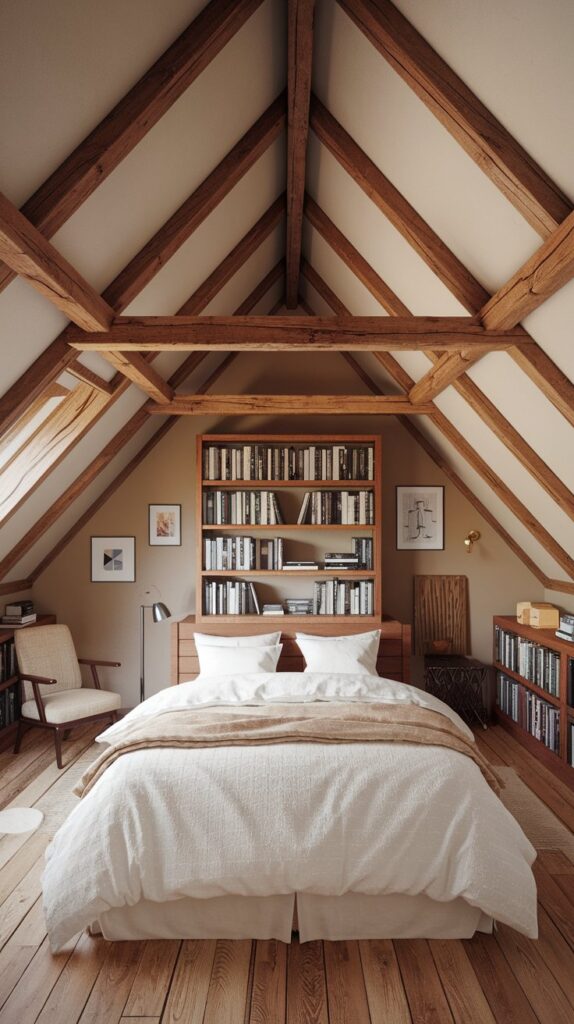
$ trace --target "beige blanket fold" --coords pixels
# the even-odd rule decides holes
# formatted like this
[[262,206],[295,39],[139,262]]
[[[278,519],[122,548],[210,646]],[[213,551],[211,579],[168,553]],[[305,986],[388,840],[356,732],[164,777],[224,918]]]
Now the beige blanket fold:
[[497,794],[501,784],[473,742],[463,735],[449,719],[437,712],[412,705],[398,705],[369,703],[341,704],[327,702],[307,704],[282,704],[245,707],[245,706],[173,711],[136,721],[118,742],[109,746],[86,771],[73,792],[82,797],[91,789],[107,768],[123,755],[137,750],[166,747],[187,748],[303,742],[308,743],[409,743],[446,747],[470,757],[478,766],[487,782]]

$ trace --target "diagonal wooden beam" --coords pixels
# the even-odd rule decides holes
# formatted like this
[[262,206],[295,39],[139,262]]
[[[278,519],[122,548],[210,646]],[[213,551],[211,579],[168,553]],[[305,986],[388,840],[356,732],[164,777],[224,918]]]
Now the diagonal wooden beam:
[[467,153],[490,178],[541,237],[546,238],[571,212],[572,206],[560,189],[528,154],[389,0],[339,0],[340,5],[393,68],[435,115]]
[[488,293],[470,273],[415,210],[314,95],[311,100],[310,124],[315,134],[353,179],[377,206],[465,308],[475,311],[481,308],[489,298]]
[[[285,263],[282,258],[268,273],[249,295],[240,305],[235,312],[235,316],[245,316],[258,305],[273,285],[284,276],[285,270]],[[270,311],[269,316],[273,315]]]
[[91,370],[79,361],[79,359],[74,359],[67,367],[67,371],[76,378],[109,395],[113,395],[114,387],[111,381],[106,380],[98,374]]
[[514,327],[526,316],[542,304],[559,289],[574,277],[574,213],[573,211],[542,245],[490,299],[481,310],[479,315],[485,326]]
[[458,352],[445,352],[437,360],[432,368],[414,384],[409,393],[409,400],[415,405],[432,400],[465,373],[468,368],[476,362],[481,355],[468,350],[462,350]]
[[110,352],[103,352],[102,355],[121,373],[130,381],[135,384],[151,398],[158,403],[168,403],[174,398],[174,390],[146,360],[138,353]]
[[362,395],[263,395],[255,394],[219,395],[178,395],[168,404],[149,404],[145,407],[150,414],[181,416],[185,415],[238,414],[265,415],[269,414],[292,415],[306,414],[313,415],[349,415],[353,414],[376,415],[418,414],[432,412],[431,405],[413,407],[406,397],[398,396],[384,396],[375,398]]
[[[23,206],[22,213],[49,239],[58,230],[147,133],[207,66],[259,6],[262,0],[211,0],[178,39],[174,42],[103,120],[83,141]],[[8,267],[0,267],[0,291],[14,276]]]
[[194,315],[205,309],[215,296],[243,265],[262,243],[271,233],[284,216],[286,207],[286,197],[284,192],[270,207],[220,264],[188,299],[178,311],[178,315]]
[[[118,313],[122,312],[143,287],[148,283],[192,232],[210,214],[217,202],[237,183],[237,165],[243,168],[243,173],[248,170],[263,144],[269,145],[285,124],[285,99],[281,96],[264,114],[190,197],[180,209],[153,237],[105,290],[103,297]],[[77,355],[68,345],[68,328],[66,328],[9,390],[0,399],[0,436],[15,422],[31,400],[39,395],[47,383],[55,379]],[[248,151],[250,146],[254,147],[253,152]]]
[[303,275],[317,292],[327,303],[337,316],[352,316],[350,311],[332,290],[309,262],[303,257],[301,265],[301,270]]
[[106,329],[113,320],[114,310],[30,222],[0,192],[0,257],[18,275],[64,313],[83,330],[92,332]]
[[470,317],[319,317],[287,316],[274,318],[209,316],[197,317],[145,317],[117,317],[109,331],[89,336],[69,328],[67,335],[69,343],[78,350],[92,351],[233,350],[352,350],[383,350],[436,349],[441,350],[476,349],[482,351],[505,349],[523,339],[521,330],[487,332]]
[[335,252],[365,286],[390,315],[399,316],[410,316],[410,311],[393,291],[342,233],[313,199],[307,194],[305,198],[305,214],[309,222],[322,236]]
[[[475,314],[486,305],[490,297],[486,291],[459,262],[429,227],[410,206],[330,114],[312,96],[311,113],[311,125],[318,136],[355,181],[388,217],[430,267],[470,313]],[[574,425],[574,385],[538,345],[534,344],[511,348],[509,354],[540,388],[547,398],[570,423]],[[524,329],[521,337],[533,341]]]
[[299,288],[299,275],[301,251],[303,205],[305,186],[307,143],[308,137],[313,45],[314,0],[287,0],[288,80],[287,188],[286,257],[286,305],[289,309],[297,307]]

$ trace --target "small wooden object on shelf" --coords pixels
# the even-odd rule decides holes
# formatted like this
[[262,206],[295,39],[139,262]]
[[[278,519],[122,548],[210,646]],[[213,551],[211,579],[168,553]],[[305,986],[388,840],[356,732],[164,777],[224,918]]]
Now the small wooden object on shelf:
[[[196,616],[199,621],[261,621],[256,607],[291,599],[290,606],[285,604],[286,615],[266,615],[267,624],[275,618],[297,624],[347,620],[358,622],[366,629],[381,620],[381,462],[380,437],[372,435],[201,435],[197,442],[197,541]],[[217,534],[227,542],[234,537],[240,543],[252,542],[256,548],[279,546],[285,561],[311,561],[321,568],[289,568],[249,565],[248,569],[206,567],[210,537],[214,542]],[[369,568],[323,566],[324,556],[355,545],[359,551],[364,536],[370,545],[371,557]],[[289,607],[303,609],[305,601],[314,600],[313,608],[321,608],[321,614],[289,614]],[[241,509],[240,516],[230,515],[232,497],[235,510]],[[293,581],[301,580],[298,592],[293,592]],[[312,465],[316,471],[305,473]]]
[[[537,628],[521,623],[513,616],[495,616],[494,621],[494,664],[497,679],[496,718],[517,740],[574,790],[574,751],[572,746],[574,737],[574,643],[556,637],[554,630]],[[532,734],[525,726],[527,705],[537,705],[528,709]],[[501,706],[501,702],[507,706],[505,711]]]
[[[0,750],[12,744],[19,717],[20,696],[19,689],[19,677],[14,652],[14,629],[7,626],[0,626]],[[38,615],[36,622],[20,627],[28,629],[57,622],[54,614]],[[14,695],[12,700],[7,699],[10,692]]]

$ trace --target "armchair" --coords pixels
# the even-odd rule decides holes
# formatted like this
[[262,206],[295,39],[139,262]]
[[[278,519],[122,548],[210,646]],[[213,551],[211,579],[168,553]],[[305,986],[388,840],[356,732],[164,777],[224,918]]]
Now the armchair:
[[[22,688],[22,707],[13,753],[18,753],[24,733],[31,727],[47,728],[53,731],[58,769],[62,767],[61,742],[73,727],[101,719],[116,720],[121,701],[119,694],[101,689],[97,670],[98,666],[118,667],[121,663],[91,659],[78,659],[69,628],[64,625],[47,625],[15,632],[15,646]],[[80,664],[89,665],[94,687],[83,686]]]

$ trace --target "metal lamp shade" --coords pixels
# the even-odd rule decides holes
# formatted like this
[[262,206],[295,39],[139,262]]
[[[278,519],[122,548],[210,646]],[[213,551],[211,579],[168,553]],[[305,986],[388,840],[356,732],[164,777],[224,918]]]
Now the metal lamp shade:
[[166,619],[172,616],[170,611],[163,602],[157,602],[152,605],[152,616],[154,622],[158,622]]

